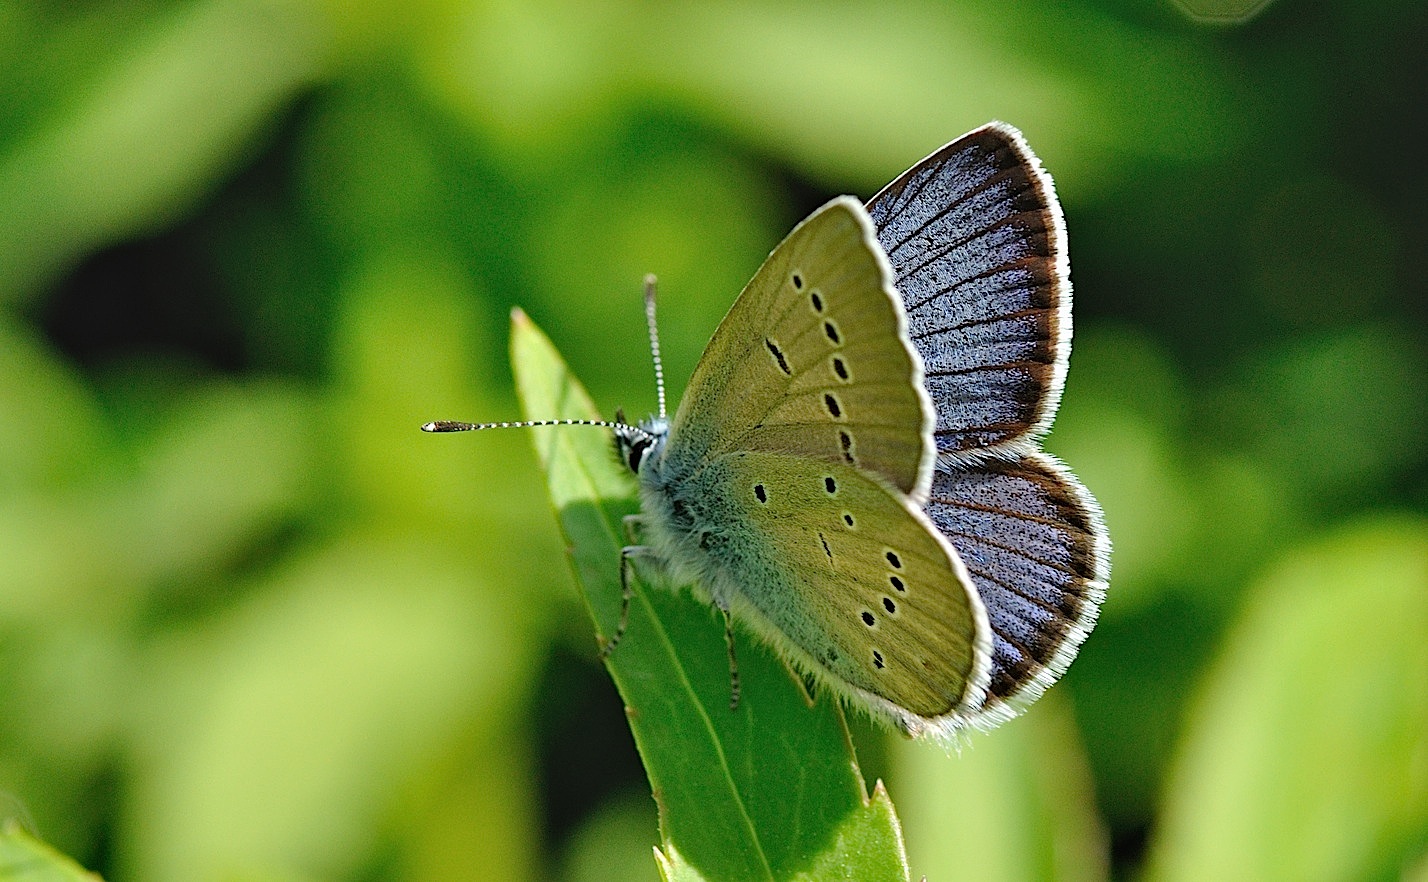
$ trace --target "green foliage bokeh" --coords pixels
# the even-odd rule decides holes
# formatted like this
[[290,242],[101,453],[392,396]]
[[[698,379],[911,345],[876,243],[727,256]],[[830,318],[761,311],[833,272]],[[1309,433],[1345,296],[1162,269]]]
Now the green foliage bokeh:
[[507,314],[519,304],[551,335],[606,414],[654,409],[638,284],[659,273],[667,375],[676,396],[719,318],[768,250],[807,211],[839,192],[864,197],[942,143],[994,117],[1019,126],[1057,181],[1069,227],[1077,329],[1065,403],[1048,443],[1101,499],[1116,549],[1103,619],[1064,681],[1025,716],[954,754],[858,730],[865,769],[886,778],[915,873],[934,879],[1428,879],[1428,282],[1413,269],[1428,240],[1428,174],[1421,163],[1427,10],[1414,2],[1267,5],[1237,20],[1233,2],[633,2],[629,0],[98,0],[84,5],[21,0],[0,4],[0,820],[13,819],[108,880],[655,879],[656,813],[572,581],[528,435],[518,431],[435,439],[415,430],[429,418],[518,419],[507,352]]

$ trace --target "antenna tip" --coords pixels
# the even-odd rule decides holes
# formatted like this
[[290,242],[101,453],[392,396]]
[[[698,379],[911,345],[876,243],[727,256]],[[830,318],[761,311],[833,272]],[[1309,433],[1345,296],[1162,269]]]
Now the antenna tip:
[[456,432],[470,430],[473,426],[467,423],[444,420],[428,422],[420,427],[423,432],[436,433]]

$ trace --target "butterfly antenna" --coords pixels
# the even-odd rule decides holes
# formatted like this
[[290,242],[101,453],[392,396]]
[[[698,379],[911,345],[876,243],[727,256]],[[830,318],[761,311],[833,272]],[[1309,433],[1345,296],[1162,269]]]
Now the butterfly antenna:
[[636,434],[651,442],[655,440],[653,436],[639,428],[625,423],[599,420],[569,419],[511,422],[472,423],[444,420],[429,422],[420,427],[422,431],[430,433],[448,433],[503,428],[522,428],[546,426],[589,426],[610,428]]
[[644,279],[644,298],[647,323],[657,388],[659,418],[663,420],[667,418],[665,388],[656,318],[656,297],[657,279],[654,274],[647,274]]

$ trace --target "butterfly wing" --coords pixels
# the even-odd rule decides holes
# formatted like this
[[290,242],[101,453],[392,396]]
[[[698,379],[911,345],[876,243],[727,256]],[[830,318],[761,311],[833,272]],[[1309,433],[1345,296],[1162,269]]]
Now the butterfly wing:
[[931,441],[932,405],[923,386],[921,362],[908,340],[905,318],[891,282],[891,275],[864,208],[851,198],[841,196],[815,212],[776,247],[726,315],[700,360],[672,423],[666,459],[695,464],[732,450],[760,450],[793,454],[809,459],[850,464],[878,475],[903,492],[925,499],[934,453]]
[[1065,374],[1071,334],[1069,269],[1061,211],[1050,180],[1015,128],[994,122],[957,139],[912,167],[867,203],[880,241],[890,260],[907,313],[911,338],[924,362],[927,386],[936,410],[935,440],[940,459],[949,463],[975,461],[987,455],[1030,451],[1054,418]]
[[860,698],[913,733],[939,718],[964,714],[980,706],[987,685],[989,632],[983,609],[956,554],[913,503],[878,479],[846,463],[813,461],[796,455],[751,451],[725,454],[712,461],[681,493],[701,510],[724,513],[709,520],[720,528],[699,533],[699,544],[708,557],[715,593],[730,596],[735,613],[800,667],[847,696]]
[[991,680],[983,713],[992,724],[1008,718],[1033,701],[1062,675],[1093,626],[1107,587],[1109,542],[1098,506],[1082,485],[1051,456],[1037,452],[1014,462],[992,460],[967,470],[937,471],[927,511],[929,518],[957,550],[985,607],[992,631]]

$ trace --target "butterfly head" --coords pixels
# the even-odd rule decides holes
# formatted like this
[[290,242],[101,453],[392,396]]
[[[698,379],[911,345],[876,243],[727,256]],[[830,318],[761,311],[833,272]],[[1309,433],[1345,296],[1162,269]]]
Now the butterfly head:
[[617,453],[620,459],[634,474],[638,475],[641,466],[650,454],[657,454],[663,447],[669,432],[668,420],[662,417],[650,417],[642,421],[637,425],[626,424],[622,413],[617,413],[617,419],[613,429]]

